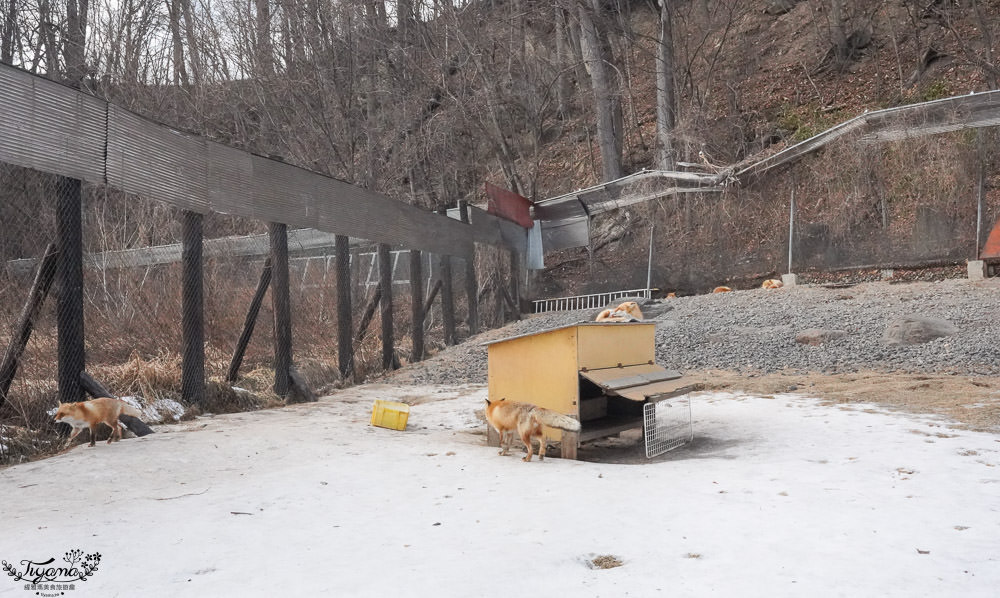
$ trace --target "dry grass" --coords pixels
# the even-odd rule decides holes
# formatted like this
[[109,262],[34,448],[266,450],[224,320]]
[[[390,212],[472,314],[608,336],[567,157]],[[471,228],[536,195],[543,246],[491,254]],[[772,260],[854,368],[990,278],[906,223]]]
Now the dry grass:
[[872,403],[912,413],[941,415],[956,420],[963,428],[979,431],[995,432],[1000,430],[1000,378],[994,377],[935,374],[931,375],[871,372],[829,375],[819,374],[777,374],[749,377],[745,374],[721,371],[706,371],[692,374],[710,382],[705,384],[705,389],[737,391],[766,395],[791,392],[817,397],[831,404]]
[[609,569],[619,567],[624,565],[624,562],[618,557],[614,555],[601,555],[590,560],[591,567],[595,569]]

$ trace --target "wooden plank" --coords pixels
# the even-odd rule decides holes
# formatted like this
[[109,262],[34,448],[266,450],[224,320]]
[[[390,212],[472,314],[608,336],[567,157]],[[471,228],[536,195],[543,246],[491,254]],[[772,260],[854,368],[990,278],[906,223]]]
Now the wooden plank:
[[579,433],[575,432],[563,431],[560,443],[561,457],[565,459],[577,460],[577,455],[578,445],[581,440]]
[[12,382],[17,370],[19,360],[25,349],[32,332],[35,319],[49,292],[56,270],[57,249],[55,243],[50,243],[46,248],[27,299],[23,307],[14,333],[4,354],[3,360],[0,364],[0,407],[4,404]]
[[423,307],[423,313],[426,314],[428,313],[437,295],[440,291],[443,285],[441,279],[438,279],[435,283]]
[[680,372],[664,370],[662,372],[639,374],[610,380],[606,383],[601,385],[605,389],[615,391],[625,389],[630,387],[649,384],[657,382],[677,379],[683,376]]
[[579,441],[583,442],[594,439],[607,437],[624,431],[643,427],[643,421],[641,417],[631,418],[618,418],[609,417],[585,423],[579,435]]
[[375,292],[368,304],[363,315],[354,339],[354,345],[360,343],[366,333],[368,327],[374,316],[374,314],[381,301],[381,287],[377,287]]
[[251,302],[244,324],[243,329],[237,343],[227,374],[227,380],[231,385],[238,380],[238,372],[245,354],[246,349],[253,333],[263,299],[271,281],[271,261],[269,256],[265,262],[256,290]]
[[693,391],[697,389],[698,385],[689,378],[682,378],[678,379],[660,382],[652,384],[633,387],[616,391],[618,395],[637,402],[645,402],[648,400],[656,402],[664,399],[682,395]]

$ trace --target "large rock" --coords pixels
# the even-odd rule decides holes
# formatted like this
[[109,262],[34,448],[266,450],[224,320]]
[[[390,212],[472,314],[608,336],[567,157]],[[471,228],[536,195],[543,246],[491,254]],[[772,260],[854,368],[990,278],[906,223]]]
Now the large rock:
[[847,334],[844,330],[829,329],[813,328],[803,330],[796,335],[795,339],[797,343],[817,346],[829,341],[843,337]]
[[794,7],[798,0],[766,0],[764,13],[771,15],[781,15],[787,13]]
[[925,343],[938,338],[958,333],[958,328],[947,320],[933,317],[913,315],[896,319],[889,323],[883,336],[883,341],[889,344],[913,345]]

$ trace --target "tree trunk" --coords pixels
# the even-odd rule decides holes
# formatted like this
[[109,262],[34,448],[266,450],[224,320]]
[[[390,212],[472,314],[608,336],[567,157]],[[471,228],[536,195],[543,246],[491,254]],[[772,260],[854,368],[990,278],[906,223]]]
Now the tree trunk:
[[3,22],[0,25],[0,31],[2,31],[2,38],[0,38],[0,61],[8,64],[12,64],[15,41],[17,37],[17,7],[16,0],[9,0]]
[[838,68],[841,67],[848,57],[848,51],[847,38],[844,29],[844,11],[843,0],[830,0],[830,33]]
[[65,60],[67,82],[70,86],[78,89],[86,73],[84,49],[85,45],[85,34],[87,6],[87,0],[67,0],[67,16],[63,55]]
[[562,7],[554,6],[556,34],[556,55],[558,72],[556,83],[557,118],[565,120],[568,115],[571,93],[568,76],[565,72],[567,65],[571,63],[568,45],[569,44],[565,11]]
[[168,6],[169,27],[171,32],[173,72],[174,78],[173,82],[175,86],[181,85],[188,87],[189,83],[184,61],[183,46],[180,29],[180,17],[181,13],[180,4],[180,0],[171,0]]
[[185,33],[192,79],[195,86],[199,86],[201,75],[201,60],[194,28],[194,22],[190,0],[180,0],[181,15],[183,19]]
[[[603,48],[593,17],[591,8],[581,4],[579,10],[581,29],[581,51],[584,62],[590,75],[595,102],[594,106],[597,123],[597,138],[602,160],[603,180],[613,180],[622,177],[621,152],[621,126],[616,117],[620,118],[621,111],[617,106],[619,100],[611,85],[612,78],[609,73]],[[592,0],[594,5],[598,5],[598,0]]]
[[672,13],[671,4],[674,0],[660,0],[660,35],[656,66],[657,94],[657,139],[659,152],[658,157],[658,168],[665,170],[674,170],[676,166],[676,152],[673,145],[673,136],[676,123],[676,108],[673,51]]
[[270,31],[271,27],[271,17],[270,4],[269,0],[254,0],[256,11],[256,57],[258,73],[259,76],[270,76],[273,72],[273,56]]

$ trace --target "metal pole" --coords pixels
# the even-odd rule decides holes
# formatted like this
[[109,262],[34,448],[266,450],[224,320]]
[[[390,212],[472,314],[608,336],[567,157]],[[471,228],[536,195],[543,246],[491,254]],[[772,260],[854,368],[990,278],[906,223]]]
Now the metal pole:
[[790,204],[789,234],[788,239],[788,268],[787,273],[792,274],[793,247],[794,229],[795,207],[795,181],[793,177]]
[[646,298],[650,298],[651,278],[651,270],[653,250],[653,245],[655,222],[651,222],[650,230],[649,249],[647,271],[646,291],[645,294]]
[[983,199],[985,183],[985,170],[982,152],[983,147],[982,138],[982,129],[977,129],[977,145],[978,167],[977,209],[975,245],[973,254],[978,261],[980,254],[980,248],[982,231]]
[[59,177],[58,182],[56,209],[56,231],[59,250],[56,275],[57,303],[57,346],[58,362],[57,371],[60,402],[76,402],[84,399],[80,375],[85,369],[85,347],[83,301],[82,234],[82,193],[80,180]]
[[200,404],[204,398],[205,382],[205,370],[203,288],[203,214],[184,210],[182,218],[182,399],[189,404]]

